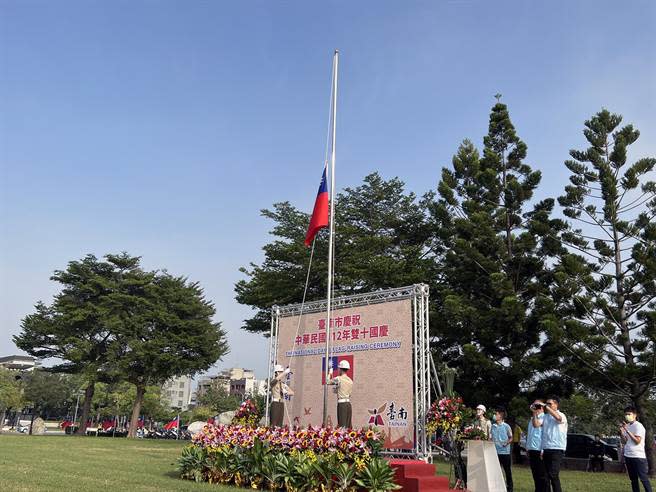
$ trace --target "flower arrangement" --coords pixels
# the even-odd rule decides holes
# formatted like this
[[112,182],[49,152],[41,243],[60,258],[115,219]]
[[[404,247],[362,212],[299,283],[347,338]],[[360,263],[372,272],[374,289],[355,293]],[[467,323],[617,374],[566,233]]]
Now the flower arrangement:
[[388,463],[378,456],[382,443],[378,431],[371,429],[356,430],[352,429],[313,427],[302,429],[255,427],[244,425],[207,425],[192,438],[192,444],[183,449],[182,455],[178,460],[178,470],[183,478],[199,481],[228,484],[255,489],[282,490],[289,492],[314,491],[337,491],[354,492],[360,490],[385,492],[399,489],[394,482],[394,472]]
[[240,406],[236,412],[232,420],[232,424],[253,427],[257,426],[261,418],[261,413],[253,400],[247,398]]
[[310,427],[306,429],[298,429],[262,427],[253,427],[246,425],[205,425],[202,431],[193,436],[192,443],[203,448],[217,449],[222,447],[251,448],[257,440],[266,443],[271,450],[289,452],[293,450],[300,451],[311,451],[315,453],[340,453],[352,456],[367,456],[380,449],[382,445],[379,433],[372,429],[363,429],[359,430],[342,428]]
[[486,432],[482,429],[472,425],[468,425],[470,426],[466,426],[458,433],[457,438],[461,440],[486,440],[487,438]]
[[450,396],[442,398],[438,401],[433,403],[426,417],[426,424],[428,432],[433,433],[439,430],[444,434],[459,430],[463,423],[470,415],[471,411],[465,406],[461,397],[457,396]]

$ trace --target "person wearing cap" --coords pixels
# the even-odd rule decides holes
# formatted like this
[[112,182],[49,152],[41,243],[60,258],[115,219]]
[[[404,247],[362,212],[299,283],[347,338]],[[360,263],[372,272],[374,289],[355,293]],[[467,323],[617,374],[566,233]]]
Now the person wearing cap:
[[348,372],[350,369],[350,363],[346,360],[340,361],[338,366],[340,375],[332,379],[332,369],[329,375],[331,378],[328,384],[335,385],[338,399],[337,408],[337,413],[338,427],[352,428],[352,409],[350,399],[353,386],[353,380],[348,376]]
[[276,364],[274,368],[274,377],[270,384],[271,397],[270,418],[270,426],[275,427],[282,427],[284,416],[284,403],[283,401],[284,395],[294,395],[293,391],[284,383],[284,379],[290,371],[289,366],[285,369],[280,364]]
[[474,422],[473,427],[480,429],[484,432],[487,440],[491,439],[491,421],[485,417],[486,412],[486,408],[483,404],[479,404],[476,408],[476,419]]

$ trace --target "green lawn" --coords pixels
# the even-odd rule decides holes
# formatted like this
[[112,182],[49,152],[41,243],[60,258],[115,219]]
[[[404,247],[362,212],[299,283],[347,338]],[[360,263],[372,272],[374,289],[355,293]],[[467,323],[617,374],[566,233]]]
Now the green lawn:
[[[2,434],[0,438],[0,491],[87,491],[104,489],[110,491],[190,491],[211,490],[217,492],[235,492],[236,488],[207,484],[199,484],[178,479],[175,469],[175,461],[185,443],[173,441],[138,440],[61,436],[25,436]],[[571,471],[564,471],[560,474],[564,489],[568,492],[614,492],[630,490],[630,485],[626,475],[610,473],[606,474],[595,474]],[[534,492],[529,468],[525,467],[514,467],[515,492]],[[445,463],[437,463],[438,473],[448,475],[449,469]]]
[[24,436],[1,434],[0,439],[0,491],[91,491],[96,490],[119,491],[192,491],[210,490],[218,492],[235,492],[236,488],[207,484],[199,484],[178,479],[174,464],[184,443],[175,441],[140,439],[136,440],[69,436]]
[[[562,489],[567,492],[613,492],[630,491],[631,487],[628,475],[616,473],[593,473],[564,470],[560,473]],[[534,487],[532,477],[530,470],[527,466],[513,466],[514,492],[534,492]],[[436,465],[439,474],[448,475],[449,471],[449,466],[443,462]]]

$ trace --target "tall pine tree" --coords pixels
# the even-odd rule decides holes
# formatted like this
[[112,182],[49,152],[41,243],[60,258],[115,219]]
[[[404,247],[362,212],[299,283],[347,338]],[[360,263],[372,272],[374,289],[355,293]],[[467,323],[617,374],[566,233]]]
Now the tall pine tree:
[[471,403],[480,402],[510,404],[513,399],[535,382],[542,360],[539,350],[541,343],[541,317],[550,310],[548,286],[551,275],[547,260],[561,250],[558,235],[564,226],[563,221],[551,218],[554,200],[544,200],[531,207],[531,200],[542,176],[524,162],[527,148],[517,135],[505,104],[498,102],[492,109],[482,157],[470,141],[464,141],[453,159],[453,169],[443,169],[438,189],[439,197],[433,205],[435,235],[445,249],[440,261],[440,282],[437,299],[437,316],[432,325],[436,339],[436,355],[451,366],[459,368],[459,382],[456,387]]
[[[571,173],[570,181],[559,201],[566,215],[579,227],[562,236],[569,246],[558,262],[552,292],[560,312],[549,323],[551,344],[562,354],[559,366],[563,375],[579,381],[592,390],[635,405],[647,430],[647,444],[652,442],[652,416],[648,411],[647,399],[652,396],[656,379],[656,207],[655,158],[642,158],[629,165],[627,161],[627,148],[639,138],[639,132],[631,125],[621,126],[622,116],[602,110],[585,123],[584,134],[589,146],[585,151],[570,150],[571,160],[564,162]],[[653,446],[647,445],[650,470],[654,469]]]

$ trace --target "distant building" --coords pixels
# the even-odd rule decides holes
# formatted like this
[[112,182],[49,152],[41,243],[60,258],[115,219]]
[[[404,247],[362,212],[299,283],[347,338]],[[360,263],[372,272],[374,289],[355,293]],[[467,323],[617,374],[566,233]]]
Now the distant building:
[[205,376],[199,379],[197,389],[191,400],[195,402],[211,387],[217,387],[222,388],[231,395],[235,395],[243,398],[248,395],[264,394],[266,385],[265,381],[257,380],[253,370],[241,368],[232,368],[221,371],[219,374],[211,376]]
[[12,355],[10,356],[0,357],[0,367],[11,370],[16,371],[30,371],[34,369],[40,365],[40,363],[35,357],[18,355]]
[[173,409],[179,409],[183,411],[188,409],[191,403],[192,389],[192,379],[188,376],[181,376],[168,380],[162,387],[162,401],[168,406]]

